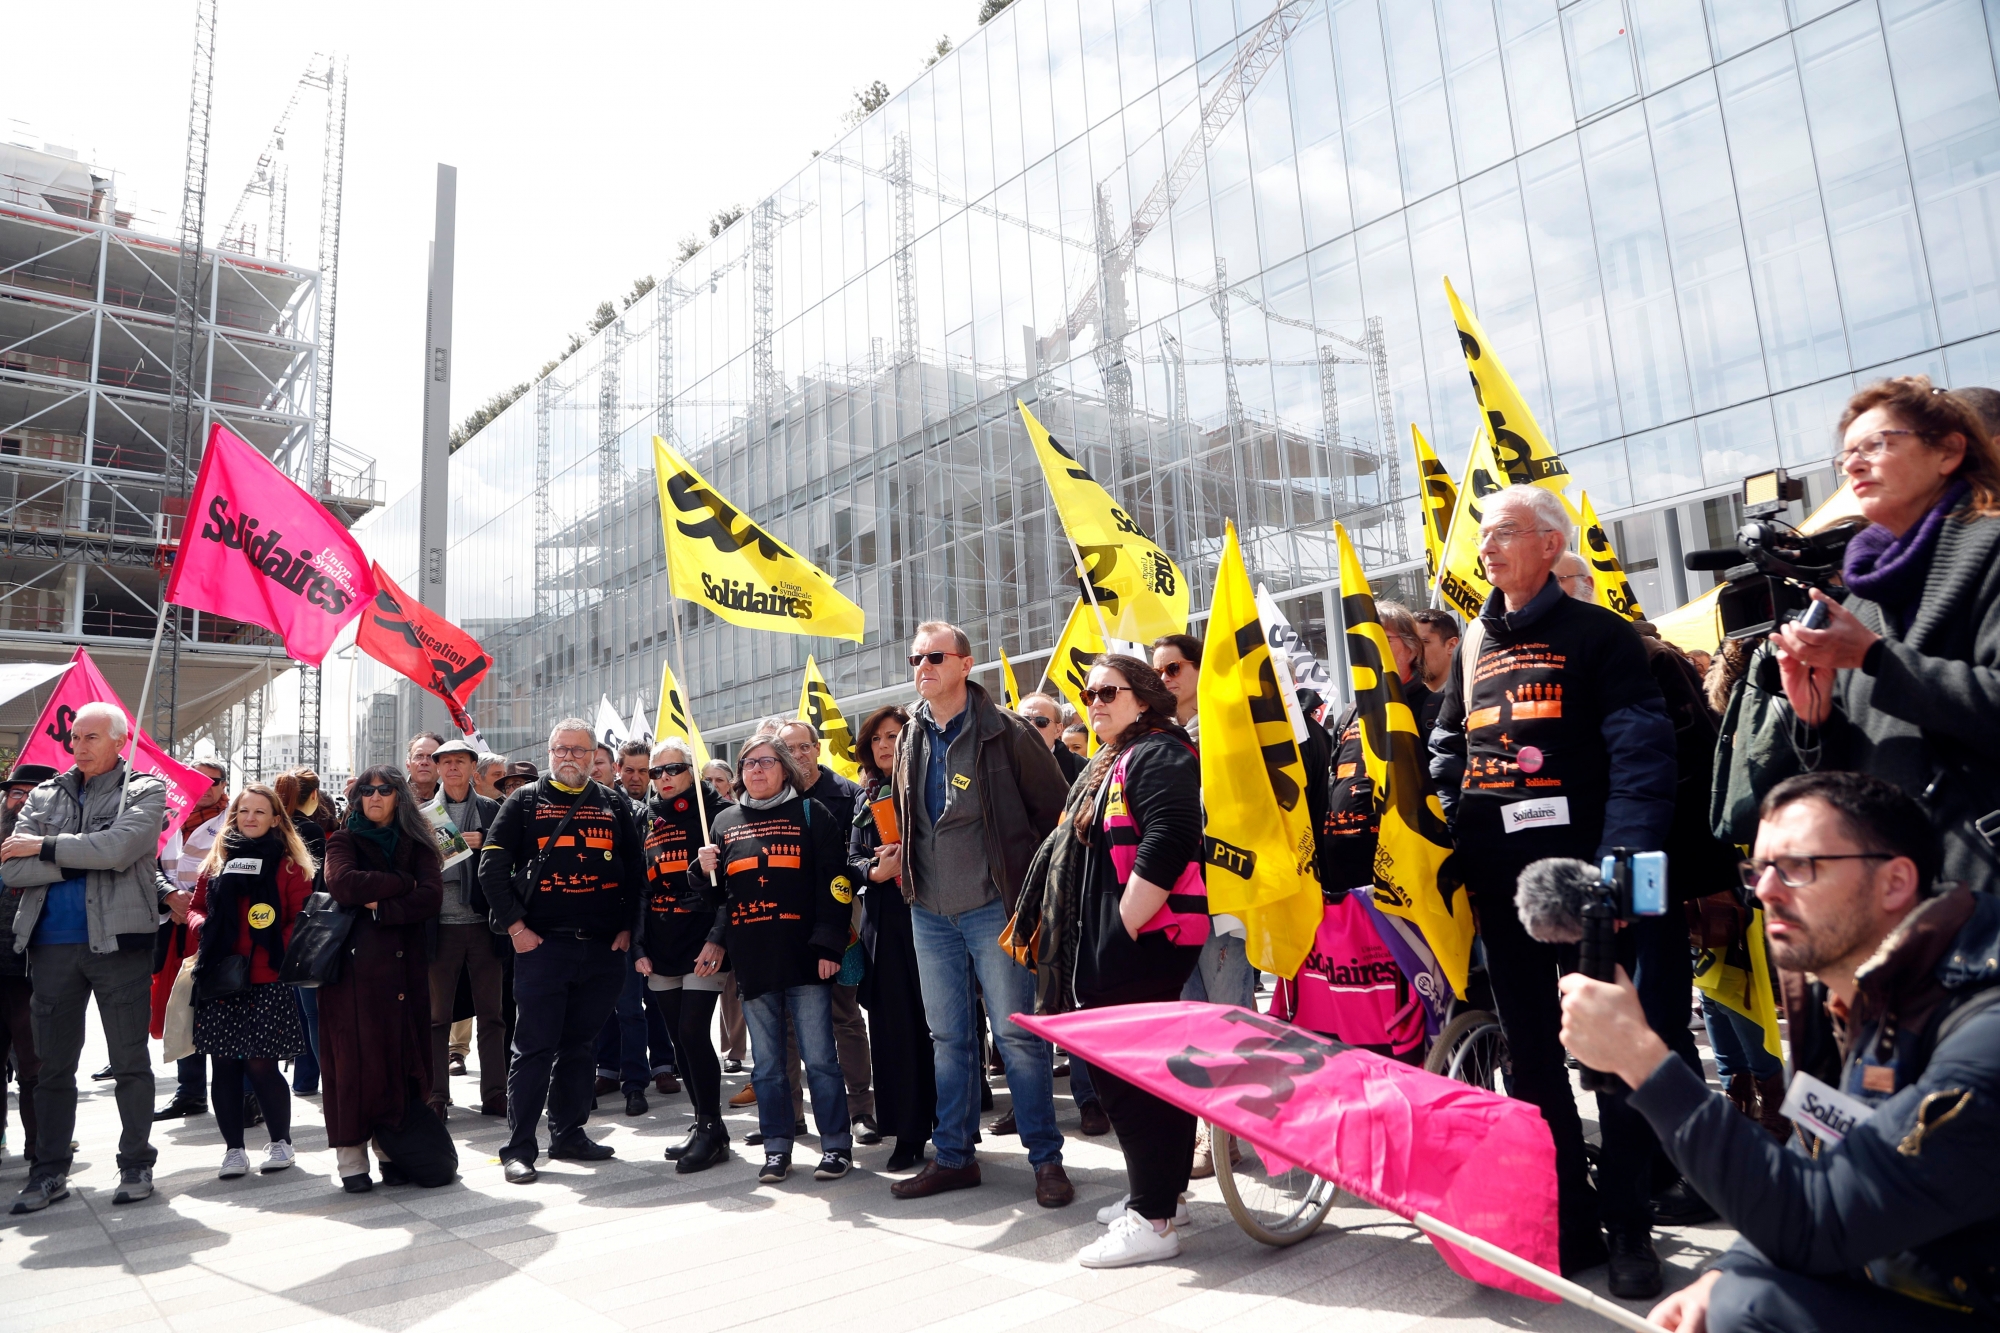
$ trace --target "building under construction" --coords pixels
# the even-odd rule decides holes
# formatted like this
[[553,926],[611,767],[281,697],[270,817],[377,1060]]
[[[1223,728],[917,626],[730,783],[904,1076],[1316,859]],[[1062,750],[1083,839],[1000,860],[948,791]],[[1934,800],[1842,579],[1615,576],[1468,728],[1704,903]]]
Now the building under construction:
[[[148,234],[119,206],[115,175],[53,145],[0,144],[0,643],[7,661],[61,661],[82,643],[130,707],[151,698],[142,721],[160,741],[185,752],[203,735],[255,777],[265,686],[292,665],[267,630],[187,610],[168,616],[152,690],[144,690],[169,562],[210,425],[221,422],[351,520],[378,502],[372,461],[332,442],[329,431],[334,274],[323,270],[336,257],[346,74],[332,60],[315,56],[299,89],[324,95],[327,114],[318,244],[292,244],[315,259],[310,268],[287,258],[288,170],[283,151],[289,106],[218,245],[199,245],[205,221],[209,52],[214,14],[204,3],[198,35],[182,238]],[[17,752],[45,691],[0,709],[0,758]],[[319,753],[315,673],[309,735],[297,747],[308,762]]]

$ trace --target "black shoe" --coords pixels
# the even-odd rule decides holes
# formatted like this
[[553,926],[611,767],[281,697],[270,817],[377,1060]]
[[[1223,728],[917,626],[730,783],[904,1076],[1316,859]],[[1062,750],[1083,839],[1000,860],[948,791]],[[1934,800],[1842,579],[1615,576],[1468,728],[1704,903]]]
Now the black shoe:
[[65,1177],[46,1176],[30,1179],[21,1191],[10,1210],[14,1216],[38,1212],[52,1204],[68,1198],[70,1193]]
[[[341,1183],[344,1191],[350,1193],[359,1193],[370,1192],[373,1187],[373,1180],[366,1172],[357,1175],[341,1177]],[[510,1173],[509,1179],[513,1179]]]
[[1559,1270],[1562,1276],[1571,1277],[1606,1263],[1609,1256],[1601,1228],[1594,1223],[1559,1232]]
[[626,1094],[625,1107],[625,1115],[633,1117],[642,1116],[647,1114],[649,1110],[649,1103],[643,1091],[634,1089]]
[[852,1163],[849,1154],[838,1152],[829,1152],[824,1154],[814,1170],[814,1179],[820,1181],[838,1180],[850,1172]]
[[557,1160],[598,1161],[610,1159],[615,1156],[615,1149],[609,1145],[592,1141],[580,1132],[550,1147],[550,1157]]
[[1677,1225],[1696,1225],[1716,1220],[1720,1215],[1691,1185],[1685,1178],[1678,1178],[1672,1185],[1652,1196],[1652,1206],[1656,1224]]
[[726,1074],[738,1074],[743,1072],[744,1066],[742,1060],[728,1059],[723,1062],[722,1072]]
[[178,1096],[154,1113],[153,1120],[157,1122],[197,1115],[207,1114],[208,1109],[207,1102],[199,1100],[187,1101]]
[[775,1184],[783,1181],[789,1173],[791,1162],[790,1153],[772,1153],[767,1155],[758,1176],[759,1184]]
[[899,1140],[896,1148],[888,1160],[885,1169],[891,1172],[909,1171],[925,1162],[925,1140],[919,1140],[912,1144]]
[[246,1128],[264,1123],[264,1118],[261,1106],[254,1093],[246,1093],[244,1099],[243,1123]]
[[105,1081],[113,1079],[115,1076],[112,1066],[108,1065],[96,1072],[90,1077],[95,1081]]
[[681,1142],[668,1146],[664,1151],[664,1159],[670,1161],[678,1161],[694,1147],[703,1127],[701,1121],[692,1126]]
[[988,1126],[988,1132],[997,1137],[1012,1136],[1018,1135],[1018,1131],[1014,1111],[1010,1110]]
[[730,1155],[728,1131],[720,1121],[712,1121],[697,1126],[690,1144],[676,1161],[676,1173],[689,1174],[708,1169],[728,1159]]
[[1659,1296],[1663,1288],[1662,1264],[1648,1231],[1635,1228],[1620,1228],[1609,1231],[1610,1256],[1608,1290],[1613,1297],[1625,1300],[1650,1300]]
[[538,1179],[538,1172],[534,1164],[516,1159],[509,1159],[503,1162],[504,1179],[511,1184],[523,1184],[532,1183]]
[[881,1143],[882,1135],[879,1126],[874,1117],[867,1115],[854,1117],[853,1125],[857,1142],[866,1145],[874,1145]]
[[448,1064],[450,1076],[466,1076],[468,1072],[465,1056],[458,1054],[451,1054]]
[[391,1161],[384,1160],[379,1162],[378,1169],[382,1185],[386,1187],[404,1186],[411,1183],[410,1178],[401,1168]]

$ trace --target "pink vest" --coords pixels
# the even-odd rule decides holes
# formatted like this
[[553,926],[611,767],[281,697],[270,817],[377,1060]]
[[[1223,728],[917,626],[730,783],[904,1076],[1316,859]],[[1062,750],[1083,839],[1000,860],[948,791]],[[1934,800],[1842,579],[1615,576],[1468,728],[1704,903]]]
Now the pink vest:
[[[1198,948],[1208,940],[1211,926],[1201,862],[1197,859],[1189,861],[1170,889],[1165,903],[1142,927],[1140,933],[1164,930],[1170,943]],[[1121,886],[1128,882],[1133,872],[1142,832],[1124,800],[1126,765],[1132,751],[1129,747],[1114,763],[1109,776],[1103,822],[1111,859]]]

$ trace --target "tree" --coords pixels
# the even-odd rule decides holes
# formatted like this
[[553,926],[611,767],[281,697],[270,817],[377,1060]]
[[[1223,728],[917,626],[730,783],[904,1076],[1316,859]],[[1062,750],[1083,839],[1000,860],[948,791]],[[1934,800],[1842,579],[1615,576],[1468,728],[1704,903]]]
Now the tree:
[[940,37],[935,44],[932,54],[928,55],[923,62],[924,67],[928,69],[952,51],[953,47],[948,35]]
[[[489,400],[467,416],[450,434],[448,452],[455,452],[480,431],[499,416],[531,387],[532,381],[518,384],[493,395]],[[543,375],[557,363],[553,362],[543,370]]]
[[649,273],[641,278],[635,279],[629,292],[620,299],[621,309],[628,310],[655,287],[657,280]]
[[847,111],[843,121],[850,126],[858,125],[888,101],[892,94],[887,84],[878,79],[864,88],[856,90],[853,94],[854,106]]
[[982,26],[1010,6],[1013,0],[982,0],[978,15],[977,21]]

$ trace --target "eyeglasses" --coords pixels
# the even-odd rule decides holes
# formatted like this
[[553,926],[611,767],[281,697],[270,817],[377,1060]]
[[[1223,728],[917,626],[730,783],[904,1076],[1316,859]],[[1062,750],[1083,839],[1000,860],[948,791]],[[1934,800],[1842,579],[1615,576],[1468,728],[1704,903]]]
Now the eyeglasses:
[[1055,724],[1053,719],[1037,714],[1025,714],[1026,719],[1039,730],[1044,730]]
[[583,758],[591,755],[596,747],[576,746],[558,746],[550,745],[549,754],[553,757]]
[[1184,669],[1189,668],[1194,664],[1184,661],[1172,661],[1158,668],[1159,675],[1165,680],[1175,680]]
[[380,796],[394,795],[395,789],[393,785],[387,783],[357,784],[353,791],[357,797]]
[[816,757],[820,751],[820,744],[816,741],[806,741],[786,745],[786,749],[796,756],[802,757],[811,756]]
[[1105,685],[1099,687],[1082,689],[1080,694],[1087,706],[1101,703],[1106,706],[1113,704],[1119,693],[1130,691],[1131,686]]
[[1767,870],[1775,870],[1781,883],[1788,888],[1804,887],[1815,882],[1818,862],[1842,860],[1895,860],[1895,853],[1855,853],[1813,856],[1783,856],[1765,859],[1745,859],[1738,863],[1739,874],[1745,887],[1753,890],[1757,888]]
[[745,759],[740,763],[743,771],[759,770],[769,766],[776,766],[781,764],[781,760],[771,756],[758,756]]
[[1921,432],[1907,429],[1894,428],[1878,431],[1860,440],[1852,448],[1842,448],[1835,456],[1836,467],[1844,469],[1852,459],[1857,457],[1870,462],[1881,455],[1891,442],[1889,437],[1898,435],[1921,436]]
[[907,660],[910,666],[914,667],[927,662],[933,665],[940,664],[948,658],[959,658],[965,655],[954,652],[936,651],[925,653],[913,653],[908,656]]
[[685,763],[673,763],[665,765],[653,767],[648,770],[650,777],[656,779],[666,776],[677,776],[691,771],[692,765]]
[[1481,528],[1478,537],[1478,545],[1483,546],[1489,543],[1511,543],[1537,534],[1545,530],[1541,528],[1525,528],[1511,524],[1503,524],[1490,529]]

